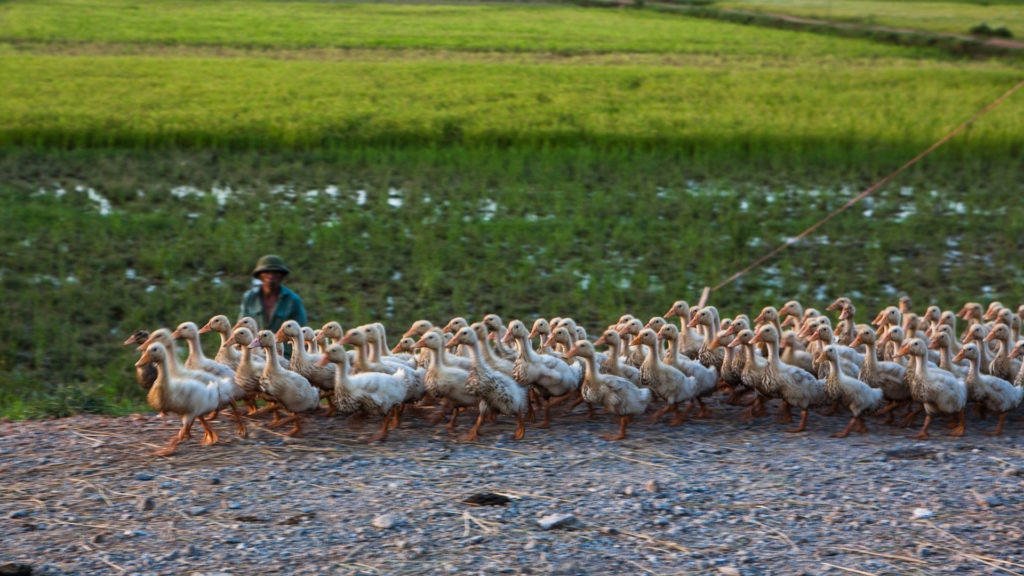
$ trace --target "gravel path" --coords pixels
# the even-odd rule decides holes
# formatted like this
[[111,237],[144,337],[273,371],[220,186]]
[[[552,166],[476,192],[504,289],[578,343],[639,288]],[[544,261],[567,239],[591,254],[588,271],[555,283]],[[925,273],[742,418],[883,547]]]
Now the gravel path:
[[[872,424],[870,433],[841,440],[827,437],[844,426],[847,418],[812,415],[808,433],[791,435],[769,419],[739,424],[740,407],[716,406],[712,418],[672,427],[637,423],[624,442],[610,443],[596,437],[616,427],[607,416],[589,422],[579,413],[557,419],[550,430],[529,429],[523,442],[511,441],[512,421],[485,426],[481,443],[461,444],[442,427],[413,416],[382,445],[361,443],[378,425],[315,417],[303,439],[289,439],[254,422],[249,439],[236,439],[226,420],[216,425],[223,442],[210,448],[186,441],[172,458],[155,458],[148,454],[174,434],[176,422],[146,416],[113,419],[86,415],[60,420],[0,424],[0,563],[28,563],[36,574],[722,574],[1024,574],[1024,451],[1021,446],[1024,424],[1015,414],[1001,439],[981,435],[995,423],[969,419],[967,436],[953,439],[939,430],[928,443],[908,440],[909,431]],[[505,506],[470,506],[462,501],[481,491],[510,497]]]

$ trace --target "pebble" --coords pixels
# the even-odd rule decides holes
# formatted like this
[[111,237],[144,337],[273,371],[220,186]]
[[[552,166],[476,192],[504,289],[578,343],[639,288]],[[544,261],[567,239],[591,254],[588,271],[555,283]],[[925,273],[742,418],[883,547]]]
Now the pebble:
[[741,576],[741,573],[739,569],[733,566],[721,566],[717,568],[718,573],[724,576]]
[[155,507],[155,498],[148,496],[144,496],[146,497],[141,497],[137,500],[136,507],[137,511],[152,511]]
[[920,507],[918,508],[914,508],[910,517],[915,520],[929,518],[933,517],[934,515],[933,511],[927,508]]
[[657,481],[652,479],[648,481],[645,485],[645,490],[652,493],[658,493],[661,491],[659,485]]
[[398,517],[392,514],[384,514],[374,518],[371,523],[374,527],[385,530],[395,527],[399,522]]
[[579,522],[575,515],[562,513],[545,516],[538,520],[537,523],[543,530],[564,529],[570,529],[578,526]]
[[185,511],[187,515],[193,516],[197,516],[202,515],[208,512],[208,508],[204,506],[194,506],[188,507]]
[[135,480],[146,481],[153,480],[155,477],[155,475],[149,473],[141,472],[135,475]]
[[29,513],[25,510],[17,510],[10,513],[8,517],[11,519],[19,519],[28,517]]

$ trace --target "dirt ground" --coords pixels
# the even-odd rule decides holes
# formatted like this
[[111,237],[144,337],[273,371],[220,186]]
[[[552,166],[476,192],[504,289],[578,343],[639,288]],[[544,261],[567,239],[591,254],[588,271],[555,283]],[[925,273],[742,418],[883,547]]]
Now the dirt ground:
[[[1022,415],[1012,415],[1002,438],[982,435],[994,422],[969,419],[967,436],[952,439],[938,425],[930,441],[909,440],[910,430],[871,423],[869,433],[836,440],[827,436],[845,426],[846,418],[812,414],[808,433],[788,434],[770,417],[743,424],[739,408],[717,404],[711,419],[691,420],[678,427],[638,421],[624,442],[608,442],[597,437],[616,428],[608,416],[588,421],[582,411],[557,418],[550,429],[528,429],[525,440],[512,441],[513,421],[486,426],[480,442],[467,444],[421,415],[413,415],[382,444],[365,444],[378,423],[313,417],[303,438],[291,439],[258,420],[249,423],[249,438],[237,438],[226,418],[215,424],[222,442],[212,447],[199,446],[200,430],[170,458],[151,456],[176,430],[177,421],[146,415],[122,418],[90,416],[0,424],[0,563],[27,563],[35,574],[739,574],[1024,574],[1024,460]],[[505,505],[477,506],[463,502],[477,493],[494,493]]]

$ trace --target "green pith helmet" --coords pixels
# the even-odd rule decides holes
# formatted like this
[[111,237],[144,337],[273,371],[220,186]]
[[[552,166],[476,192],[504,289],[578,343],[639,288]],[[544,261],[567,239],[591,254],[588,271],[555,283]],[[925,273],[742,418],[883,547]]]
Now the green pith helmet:
[[290,271],[285,265],[283,259],[276,255],[263,255],[258,261],[252,273],[254,278],[258,278],[259,274],[266,271],[278,271],[285,275],[287,275]]

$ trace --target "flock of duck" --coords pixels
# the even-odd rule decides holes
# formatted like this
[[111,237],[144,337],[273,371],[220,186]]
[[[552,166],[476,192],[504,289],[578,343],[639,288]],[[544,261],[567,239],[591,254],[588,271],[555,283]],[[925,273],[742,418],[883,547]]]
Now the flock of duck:
[[[743,419],[762,417],[770,400],[780,400],[779,421],[791,422],[793,407],[800,411],[799,425],[786,432],[804,431],[811,407],[829,406],[828,415],[847,409],[852,418],[834,437],[867,431],[865,415],[877,412],[893,425],[896,411],[903,410],[901,425],[908,426],[924,410],[924,425],[913,438],[927,439],[933,416],[951,416],[952,435],[963,435],[967,403],[973,403],[981,417],[990,412],[998,416],[997,428],[986,434],[1001,434],[1007,413],[1018,407],[1024,397],[1024,340],[1020,340],[1024,305],[1014,311],[998,303],[966,303],[957,314],[932,305],[920,316],[911,312],[909,297],[879,312],[870,325],[856,323],[854,303],[842,296],[825,309],[840,312],[835,328],[827,315],[792,300],[780,308],[766,307],[751,321],[746,314],[722,320],[715,306],[693,307],[677,300],[665,315],[645,322],[625,314],[593,343],[573,318],[536,319],[529,330],[520,319],[505,323],[493,313],[472,324],[460,316],[439,327],[424,319],[413,323],[393,349],[388,348],[383,324],[371,323],[344,331],[338,322],[328,322],[318,331],[287,320],[276,333],[258,329],[255,319],[245,316],[233,326],[225,315],[215,316],[201,328],[189,321],[172,330],[136,331],[124,344],[138,344],[137,375],[154,409],[181,415],[182,428],[157,455],[172,454],[198,419],[205,432],[202,444],[215,444],[219,437],[207,420],[222,409],[231,408],[240,436],[247,433],[237,402],[248,405],[248,419],[272,411],[271,427],[292,423],[289,435],[300,435],[304,418],[323,408],[323,415],[380,416],[381,431],[370,440],[384,440],[409,406],[438,406],[437,414],[454,431],[458,414],[476,406],[477,420],[464,439],[477,441],[481,425],[501,414],[517,418],[516,440],[524,437],[524,422],[543,410],[542,428],[551,425],[551,409],[563,401],[587,404],[591,418],[599,407],[618,418],[618,433],[605,438],[622,439],[632,419],[656,407],[651,417],[654,423],[671,412],[673,426],[682,424],[696,408],[695,418],[710,415],[705,400],[719,390],[728,393],[728,403],[747,406]],[[206,358],[200,345],[201,333],[218,332],[222,342],[214,359]],[[185,340],[190,353],[183,363],[176,352],[176,340]],[[967,328],[957,335],[957,318],[964,319]],[[290,360],[282,356],[283,344],[291,345]]]

